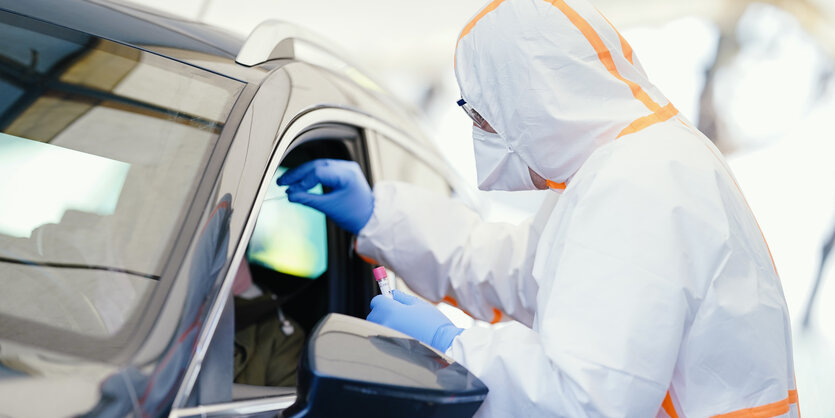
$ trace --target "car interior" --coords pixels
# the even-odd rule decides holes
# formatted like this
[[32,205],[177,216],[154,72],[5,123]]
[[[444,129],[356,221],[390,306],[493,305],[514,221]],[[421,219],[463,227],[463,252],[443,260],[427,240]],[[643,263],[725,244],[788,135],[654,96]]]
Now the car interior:
[[[368,177],[367,153],[360,130],[342,125],[324,125],[308,130],[297,138],[273,175],[262,203],[242,268],[249,270],[252,282],[259,290],[258,297],[247,298],[247,290],[235,297],[236,357],[244,350],[241,334],[254,325],[260,327],[255,336],[256,340],[266,338],[284,341],[286,337],[263,331],[266,322],[274,322],[288,338],[298,326],[307,337],[318,321],[329,313],[339,313],[364,318],[369,311],[368,302],[378,291],[371,272],[372,267],[353,252],[353,236],[339,228],[318,211],[288,201],[283,187],[276,186],[275,180],[283,173],[311,160],[322,158],[341,159],[357,161]],[[272,352],[266,362],[279,360],[285,364],[257,364],[258,369],[282,376],[265,376],[236,370],[235,399],[242,399],[281,393],[295,385],[295,370],[304,340],[298,339],[291,343],[272,343],[272,348],[287,352]],[[251,386],[282,386],[268,392]],[[320,185],[311,189],[311,193],[328,192]],[[249,350],[263,350],[263,344],[256,343]],[[287,369],[293,370],[293,379],[287,379]]]

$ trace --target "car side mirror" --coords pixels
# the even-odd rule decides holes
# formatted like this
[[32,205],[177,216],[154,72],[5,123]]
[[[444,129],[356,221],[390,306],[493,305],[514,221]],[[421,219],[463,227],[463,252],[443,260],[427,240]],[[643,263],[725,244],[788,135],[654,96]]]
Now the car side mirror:
[[486,386],[466,369],[441,353],[404,334],[364,320],[339,314],[329,314],[315,327],[301,356],[298,373],[297,401],[283,413],[283,417],[304,418],[325,417],[426,417],[433,416],[456,417],[470,417],[476,412],[488,393]]

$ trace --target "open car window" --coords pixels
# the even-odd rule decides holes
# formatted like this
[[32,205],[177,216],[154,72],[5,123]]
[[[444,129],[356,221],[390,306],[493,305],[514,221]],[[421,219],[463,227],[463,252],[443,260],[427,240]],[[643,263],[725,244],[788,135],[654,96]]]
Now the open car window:
[[[247,249],[235,281],[235,376],[234,397],[239,400],[294,392],[296,368],[304,341],[319,320],[329,313],[337,312],[364,318],[368,310],[368,303],[376,292],[369,266],[355,255],[351,248],[353,237],[333,224],[320,212],[287,199],[286,188],[275,185],[277,178],[289,170],[316,159],[327,158],[357,161],[369,177],[363,138],[357,128],[341,125],[325,125],[312,128],[296,138],[292,150],[285,155],[276,171],[270,174],[265,184],[266,190]],[[309,193],[328,193],[327,189],[317,184]]]

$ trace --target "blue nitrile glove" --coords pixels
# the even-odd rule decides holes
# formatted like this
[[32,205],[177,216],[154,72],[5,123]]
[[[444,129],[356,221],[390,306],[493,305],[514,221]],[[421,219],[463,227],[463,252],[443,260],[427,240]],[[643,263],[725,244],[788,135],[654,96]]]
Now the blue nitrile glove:
[[[303,164],[296,168],[287,172],[277,179],[277,184],[281,186],[289,186],[286,192],[290,201],[303,204],[322,212],[332,219],[337,225],[356,235],[366,225],[373,212],[374,201],[372,192],[366,179],[358,164],[353,161],[329,159],[317,159]],[[313,194],[306,192],[319,183],[331,189],[327,194]]]
[[455,327],[449,319],[434,306],[413,296],[404,293],[398,290],[392,290],[393,299],[380,295],[373,298],[371,302],[371,311],[366,320],[383,325],[406,334],[433,347],[444,353],[450,346],[454,338],[461,333],[463,329]]

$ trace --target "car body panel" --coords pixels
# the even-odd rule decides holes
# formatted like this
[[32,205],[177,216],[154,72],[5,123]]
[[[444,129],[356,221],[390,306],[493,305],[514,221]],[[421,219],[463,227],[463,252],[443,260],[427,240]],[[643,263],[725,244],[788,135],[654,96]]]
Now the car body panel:
[[[304,62],[302,58],[274,60],[249,68],[234,63],[234,56],[241,45],[235,38],[199,25],[100,1],[64,0],[34,0],[23,2],[0,0],[0,10],[5,10],[150,51],[161,56],[245,82],[211,152],[160,273],[160,280],[137,322],[125,325],[133,331],[122,340],[110,342],[91,353],[69,346],[53,347],[31,346],[0,335],[0,357],[7,365],[21,359],[6,375],[22,369],[41,378],[0,376],[0,388],[15,388],[8,391],[0,389],[0,415],[55,416],[55,410],[75,415],[91,410],[90,414],[129,414],[136,406],[130,399],[139,400],[146,414],[156,415],[173,407],[174,414],[188,415],[195,405],[211,405],[212,414],[221,416],[246,405],[228,402],[226,410],[216,404],[231,400],[230,386],[207,391],[201,379],[231,373],[226,367],[210,360],[232,347],[230,338],[213,339],[217,333],[228,333],[231,288],[235,274],[242,259],[270,179],[283,157],[302,141],[293,142],[312,127],[334,123],[357,128],[358,135],[376,138],[376,133],[382,133],[444,175],[453,186],[461,184],[407,109],[387,94],[363,81],[351,67],[327,68],[319,64]],[[50,396],[51,408],[26,408],[27,403],[48,387],[57,392],[70,384],[79,396]],[[293,403],[287,395],[261,402],[257,408]],[[102,396],[91,404],[93,392]]]

